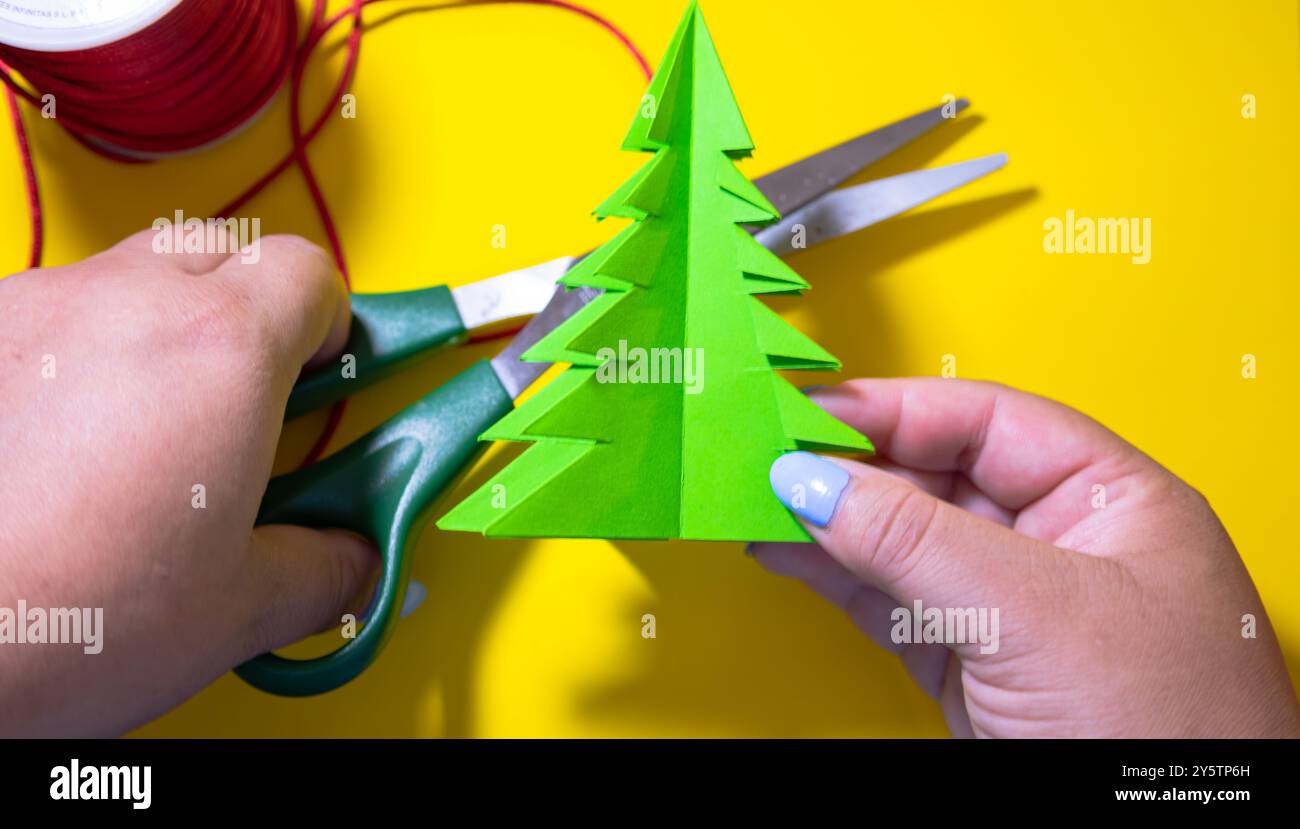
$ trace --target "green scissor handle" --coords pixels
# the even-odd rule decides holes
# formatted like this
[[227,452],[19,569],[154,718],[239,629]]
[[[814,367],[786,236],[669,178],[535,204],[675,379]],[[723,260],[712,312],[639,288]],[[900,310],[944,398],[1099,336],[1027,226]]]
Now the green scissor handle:
[[478,436],[513,408],[513,402],[487,361],[480,361],[341,451],[319,463],[271,480],[257,522],[352,530],[375,541],[381,552],[383,565],[371,616],[358,635],[333,653],[313,659],[295,660],[271,654],[263,654],[236,668],[237,675],[261,690],[284,696],[307,696],[333,690],[354,678],[374,660],[395,628],[410,577],[410,548],[430,516],[430,506],[479,450]]
[[336,366],[300,378],[291,393],[286,410],[286,420],[337,402],[366,387],[397,373],[435,352],[437,348],[457,342],[467,334],[449,288],[443,286],[412,291],[384,294],[355,294],[351,296],[353,322],[348,342],[344,349],[345,359],[354,359],[355,376],[347,376]]

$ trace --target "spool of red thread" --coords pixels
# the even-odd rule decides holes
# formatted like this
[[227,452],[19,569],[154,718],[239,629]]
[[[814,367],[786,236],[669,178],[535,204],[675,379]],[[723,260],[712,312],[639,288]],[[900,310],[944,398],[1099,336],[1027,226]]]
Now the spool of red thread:
[[[351,0],[347,8],[327,15],[326,0],[312,0],[302,47],[297,46],[298,26],[296,0],[5,0],[0,5],[0,78],[5,84],[15,135],[24,167],[32,232],[29,268],[41,266],[43,227],[39,187],[17,100],[19,96],[45,112],[44,96],[52,94],[56,118],[67,131],[91,150],[122,162],[142,161],[200,149],[234,133],[258,115],[286,80],[291,79],[291,151],[217,213],[229,216],[292,165],[301,169],[341,274],[348,280],[342,245],[304,150],[324,126],[329,105],[303,130],[296,104],[304,66],[325,35],[341,22],[352,22],[344,65],[333,99],[345,92],[355,69],[362,34],[361,9],[382,0]],[[626,34],[597,13],[566,0],[480,0],[489,3],[547,6],[587,18],[615,36],[650,80],[651,68]],[[339,422],[344,403],[340,402],[304,464],[319,458]],[[412,10],[434,11],[448,6],[430,5]],[[20,74],[35,92],[14,78]]]
[[35,106],[53,111],[56,120],[77,138],[103,154],[127,159],[148,159],[201,149],[239,130],[262,111],[292,70],[298,32],[295,0],[12,0],[0,6],[0,61],[22,76],[31,89],[8,83]]

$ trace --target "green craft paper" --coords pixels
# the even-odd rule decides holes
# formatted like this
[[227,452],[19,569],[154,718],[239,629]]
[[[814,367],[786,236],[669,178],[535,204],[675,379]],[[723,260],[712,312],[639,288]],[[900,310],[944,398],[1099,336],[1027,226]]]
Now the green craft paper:
[[[633,223],[570,271],[560,284],[601,287],[606,292],[529,349],[522,359],[571,363],[555,381],[493,426],[481,439],[532,442],[533,446],[439,521],[441,529],[483,532],[486,536],[808,541],[808,535],[771,492],[767,469],[782,452],[798,449],[872,451],[870,440],[826,414],[777,373],[776,369],[839,369],[836,359],[773,312],[754,295],[802,292],[809,285],[785,263],[753,240],[739,225],[778,221],[777,211],[732,162],[751,153],[752,144],[697,4],[691,2],[622,146],[655,156],[595,211],[598,218],[629,218]],[[621,379],[601,349],[676,349],[679,360],[692,348],[703,355],[701,382],[635,382],[634,363]]]

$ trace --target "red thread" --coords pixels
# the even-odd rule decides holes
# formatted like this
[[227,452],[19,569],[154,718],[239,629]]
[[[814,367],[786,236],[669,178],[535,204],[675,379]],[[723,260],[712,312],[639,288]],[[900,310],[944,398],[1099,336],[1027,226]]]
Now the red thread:
[[25,128],[22,120],[18,99],[12,88],[5,86],[6,102],[10,115],[23,168],[31,233],[29,260],[28,268],[38,268],[42,257],[43,233],[43,214],[40,201],[39,187]]
[[[32,233],[29,267],[40,267],[42,244],[42,214],[38,182],[16,95],[39,107],[41,99],[17,83],[10,70],[17,71],[41,93],[54,93],[59,122],[72,136],[94,152],[128,164],[144,160],[123,152],[163,154],[201,147],[239,127],[261,109],[287,77],[289,81],[291,148],[278,162],[214,215],[230,217],[292,165],[299,167],[345,285],[350,280],[342,243],[306,151],[321,131],[355,75],[363,32],[362,9],[386,0],[352,0],[346,9],[327,17],[325,0],[313,0],[304,40],[296,45],[297,15],[295,0],[187,0],[143,31],[115,43],[78,52],[44,53],[0,45],[0,79],[4,82],[24,174]],[[300,108],[302,79],[307,63],[325,36],[343,21],[351,21],[343,66],[330,99],[304,131]],[[410,7],[410,11],[434,11],[474,5],[519,4],[550,6],[579,15],[606,29],[629,52],[648,81],[653,70],[628,36],[607,19],[584,7],[562,0],[472,0],[461,4],[424,4]],[[324,430],[302,464],[310,464],[320,457],[339,426],[347,403],[335,405]]]
[[59,124],[112,157],[172,153],[199,148],[224,136],[254,116],[283,84],[292,65],[297,37],[296,0],[224,0],[220,2],[183,2],[148,27],[122,40],[84,50],[49,52],[0,45],[0,59],[39,93],[35,94],[10,81],[11,90],[38,107],[44,94],[54,95]]

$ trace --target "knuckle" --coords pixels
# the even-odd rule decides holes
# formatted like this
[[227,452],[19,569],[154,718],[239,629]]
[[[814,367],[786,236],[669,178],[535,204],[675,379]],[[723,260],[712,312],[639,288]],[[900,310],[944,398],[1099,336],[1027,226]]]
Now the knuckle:
[[245,653],[252,657],[271,652],[282,644],[278,639],[277,632],[280,628],[275,611],[267,607],[258,612],[253,614],[245,628]]
[[262,237],[262,243],[277,248],[284,248],[303,251],[325,260],[329,258],[322,247],[301,236],[294,234],[272,234]]
[[935,520],[938,507],[937,502],[916,488],[901,483],[880,488],[866,510],[860,514],[855,529],[854,550],[864,568],[873,571],[899,573],[908,569],[913,565]]
[[261,257],[265,273],[261,278],[277,280],[282,290],[275,292],[280,302],[297,304],[335,301],[345,291],[332,260],[322,248],[298,236],[275,236],[262,239],[264,247]]
[[110,249],[122,249],[134,251],[152,251],[152,242],[159,232],[154,228],[144,228],[129,234]]
[[[306,598],[307,604],[303,607],[305,627],[312,633],[328,632],[335,629],[344,622],[346,614],[354,612],[360,615],[360,610],[352,607],[358,598],[358,593],[366,583],[368,573],[364,565],[354,556],[342,555],[332,551],[317,564],[322,569],[316,589]],[[376,582],[375,591],[380,588]]]
[[327,569],[327,585],[321,596],[322,602],[317,609],[316,620],[320,629],[325,629],[335,624],[341,614],[345,612],[357,589],[356,585],[361,581],[359,569],[353,566],[348,558],[343,556],[331,556],[331,563]]
[[254,530],[253,540],[246,549],[245,559],[238,571],[245,577],[244,588],[249,612],[243,615],[242,637],[246,653],[252,656],[269,652],[286,643],[280,640],[284,626],[284,602],[272,599],[284,595],[293,585],[287,584],[283,570],[273,565],[273,560],[279,553],[279,538],[273,528]]
[[261,238],[261,261],[270,265],[278,277],[291,278],[300,283],[307,283],[331,281],[334,276],[334,267],[329,255],[324,249],[304,238],[292,235],[274,235]]
[[[243,637],[245,652],[251,656],[268,653],[279,647],[290,643],[285,640],[286,616],[283,601],[264,601],[253,603],[252,612],[246,616],[243,628]],[[271,567],[269,572],[263,568],[260,578],[261,582],[255,592],[259,596],[281,596],[292,586],[285,583]]]

